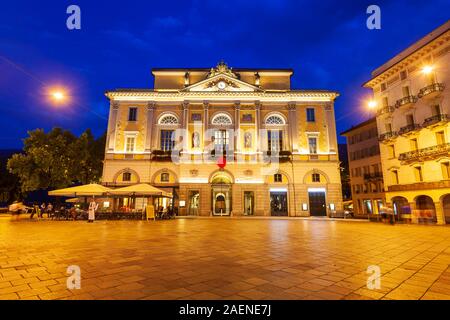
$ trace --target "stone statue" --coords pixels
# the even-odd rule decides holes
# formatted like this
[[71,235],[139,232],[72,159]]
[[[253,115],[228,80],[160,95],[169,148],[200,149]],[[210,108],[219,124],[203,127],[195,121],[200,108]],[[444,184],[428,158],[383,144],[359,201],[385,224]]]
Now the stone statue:
[[252,134],[250,132],[246,132],[244,135],[244,144],[245,148],[251,148],[252,146]]
[[193,148],[199,148],[200,146],[200,136],[198,132],[194,132],[192,136],[192,144]]

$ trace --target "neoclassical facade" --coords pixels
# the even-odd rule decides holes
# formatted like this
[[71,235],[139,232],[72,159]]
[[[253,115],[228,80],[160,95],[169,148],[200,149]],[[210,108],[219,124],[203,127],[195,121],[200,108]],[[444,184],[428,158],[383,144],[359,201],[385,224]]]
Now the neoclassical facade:
[[174,199],[158,204],[174,207],[179,215],[224,216],[232,215],[283,216],[328,216],[332,210],[342,210],[342,202],[334,111],[334,101],[338,94],[332,91],[320,90],[290,90],[290,80],[293,73],[291,69],[231,69],[221,61],[214,69],[153,69],[154,89],[119,89],[105,93],[110,101],[110,108],[103,176],[103,184],[115,186],[145,182],[174,193]]
[[372,73],[372,78],[364,85],[373,90],[374,98],[378,106],[376,118],[380,144],[380,149],[387,203],[392,205],[398,219],[419,222],[444,224],[450,222],[450,69],[450,20],[391,59]]

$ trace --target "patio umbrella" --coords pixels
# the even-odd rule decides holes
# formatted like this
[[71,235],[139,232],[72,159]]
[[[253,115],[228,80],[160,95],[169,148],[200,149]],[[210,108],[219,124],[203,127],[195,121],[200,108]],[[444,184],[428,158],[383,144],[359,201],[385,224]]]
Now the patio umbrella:
[[64,202],[69,203],[76,203],[81,202],[83,201],[79,198],[72,198],[68,199]]
[[74,187],[60,189],[47,192],[49,196],[62,196],[66,197],[91,196],[101,196],[113,190],[98,184],[88,184]]
[[111,190],[107,193],[114,195],[122,195],[143,196],[153,196],[172,197],[172,194],[170,193],[145,183],[141,183],[143,184],[138,184]]

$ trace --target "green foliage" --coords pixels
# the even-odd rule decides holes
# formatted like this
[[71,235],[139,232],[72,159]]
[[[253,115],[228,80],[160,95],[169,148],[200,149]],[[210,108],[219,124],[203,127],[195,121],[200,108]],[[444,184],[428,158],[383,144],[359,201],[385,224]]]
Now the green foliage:
[[19,178],[22,192],[34,191],[41,189],[50,189],[67,187],[74,182],[88,183],[100,181],[102,169],[102,163],[104,155],[105,136],[96,140],[89,129],[77,137],[70,132],[59,128],[55,128],[46,134],[41,128],[28,132],[28,136],[24,141],[24,153],[18,154],[14,154],[8,161],[7,167],[10,172]]

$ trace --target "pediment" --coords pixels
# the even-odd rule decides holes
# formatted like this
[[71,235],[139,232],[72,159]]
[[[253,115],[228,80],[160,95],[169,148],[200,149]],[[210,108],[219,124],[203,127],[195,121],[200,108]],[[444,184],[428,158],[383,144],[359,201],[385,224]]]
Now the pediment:
[[199,82],[193,84],[183,89],[183,91],[198,92],[250,92],[263,91],[258,87],[240,80],[225,73],[216,73],[215,75]]

